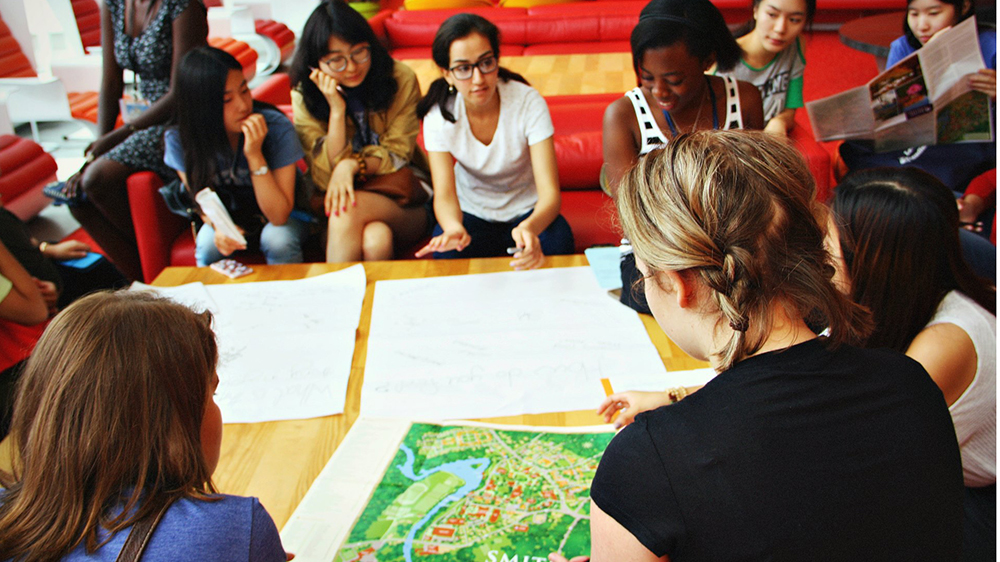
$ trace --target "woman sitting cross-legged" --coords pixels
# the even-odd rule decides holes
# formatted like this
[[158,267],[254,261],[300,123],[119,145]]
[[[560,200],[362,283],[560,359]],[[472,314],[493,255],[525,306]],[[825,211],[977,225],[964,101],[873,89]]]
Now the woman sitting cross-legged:
[[560,195],[551,119],[544,98],[521,77],[499,65],[499,31],[494,24],[475,14],[456,14],[442,24],[433,40],[432,55],[443,76],[432,84],[417,110],[423,121],[424,140],[429,156],[435,192],[434,209],[438,222],[431,242],[417,253],[418,257],[433,252],[436,258],[482,257],[513,255],[512,267],[519,270],[541,266],[545,255],[568,254],[575,250],[570,226],[560,214]]
[[415,112],[420,93],[416,76],[409,67],[392,59],[364,18],[343,0],[323,0],[307,20],[291,69],[293,111],[296,128],[316,187],[326,192],[320,204],[328,218],[327,262],[386,260],[416,244],[428,232],[428,213],[423,205],[429,195],[429,175],[424,155],[416,143],[420,125]]
[[140,291],[92,294],[73,303],[51,322],[26,366],[18,387],[11,434],[15,457],[12,474],[0,473],[0,560],[49,561],[117,560],[127,540],[141,539],[151,531],[141,556],[143,561],[209,560],[227,562],[282,562],[286,559],[276,527],[257,499],[217,494],[210,478],[219,460],[222,436],[222,418],[213,396],[219,381],[216,371],[218,355],[211,313],[197,313],[179,304]]
[[[676,137],[666,148],[646,155],[620,184],[616,200],[624,231],[632,242],[646,297],[657,322],[671,339],[694,358],[710,361],[719,374],[696,392],[672,404],[641,413],[611,441],[601,460],[591,487],[591,540],[593,561],[879,560],[883,561],[958,560],[961,546],[961,458],[944,398],[920,364],[895,351],[856,348],[872,327],[868,312],[842,295],[831,281],[835,271],[824,245],[825,209],[815,201],[815,185],[805,162],[793,147],[763,132],[701,131]],[[809,326],[829,326],[829,336],[817,336]]]
[[[303,156],[293,126],[282,112],[271,106],[253,100],[238,61],[228,53],[211,47],[201,47],[187,54],[179,66],[176,86],[178,127],[167,130],[165,163],[176,170],[190,192],[195,193],[206,187],[214,189],[237,227],[241,230],[250,247],[259,247],[270,265],[303,262],[302,246],[309,234],[311,219],[308,209],[308,190],[295,165]],[[196,238],[196,261],[199,266],[208,265],[248,246],[215,230],[206,216]]]

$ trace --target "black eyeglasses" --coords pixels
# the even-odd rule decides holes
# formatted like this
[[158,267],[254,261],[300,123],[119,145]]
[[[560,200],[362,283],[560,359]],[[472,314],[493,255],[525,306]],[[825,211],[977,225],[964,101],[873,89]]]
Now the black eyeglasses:
[[[340,54],[329,54],[319,60],[319,64],[327,66],[332,72],[340,72],[345,70],[348,65],[348,57]],[[350,59],[357,65],[363,64],[369,61],[371,56],[371,48],[368,44],[354,50],[349,53]]]
[[467,80],[472,78],[474,69],[478,68],[483,75],[495,72],[498,68],[498,59],[494,56],[490,56],[480,60],[474,64],[461,64],[450,68],[449,70],[453,75],[456,80]]

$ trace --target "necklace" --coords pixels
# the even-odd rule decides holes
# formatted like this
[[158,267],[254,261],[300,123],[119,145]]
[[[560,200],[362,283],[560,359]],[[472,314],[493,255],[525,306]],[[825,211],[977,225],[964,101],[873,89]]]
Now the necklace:
[[[706,83],[711,101],[713,116],[713,129],[718,129],[718,119],[717,110],[715,106],[715,94],[708,77],[706,75]],[[673,137],[675,137],[679,134],[676,126],[668,111],[663,110],[664,116]],[[691,126],[690,133],[696,129],[703,107],[705,99],[704,94],[700,100],[696,117]]]

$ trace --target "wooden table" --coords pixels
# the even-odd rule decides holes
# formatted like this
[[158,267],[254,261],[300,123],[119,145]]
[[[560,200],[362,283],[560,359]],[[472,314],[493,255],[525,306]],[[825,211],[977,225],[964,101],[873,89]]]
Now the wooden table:
[[[509,271],[509,258],[465,260],[420,260],[365,263],[367,284],[348,389],[344,414],[312,419],[246,424],[228,424],[224,426],[221,459],[213,478],[221,492],[259,497],[281,529],[358,416],[375,282],[381,280]],[[254,266],[255,273],[238,281],[231,281],[208,268],[174,267],[165,269],[152,284],[159,286],[171,286],[197,281],[209,284],[297,279],[314,276],[342,269],[354,264],[299,264],[282,266]],[[491,422],[536,425],[573,426],[603,423],[592,410],[483,419]],[[643,321],[667,368],[673,370],[701,368],[706,365],[687,356],[669,340],[650,317],[644,316]],[[586,265],[585,256],[547,257],[546,267],[562,267]]]
[[[623,94],[636,86],[637,82],[630,53],[592,53],[586,54],[518,56],[501,56],[501,65],[522,75],[545,97],[565,95],[612,93]],[[432,81],[441,77],[440,68],[430,59],[411,59],[401,61],[412,68],[418,77],[422,92],[426,93],[427,88]]]
[[879,72],[884,70],[891,42],[903,34],[902,26],[906,16],[906,12],[894,12],[890,13],[860,18],[847,23],[840,27],[839,34],[842,43],[854,49],[874,55]]

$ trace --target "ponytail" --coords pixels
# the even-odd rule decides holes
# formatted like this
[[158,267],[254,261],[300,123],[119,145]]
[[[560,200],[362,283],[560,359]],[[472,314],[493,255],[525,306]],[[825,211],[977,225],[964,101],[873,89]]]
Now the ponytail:
[[455,118],[448,108],[448,103],[454,95],[450,90],[450,86],[444,78],[438,78],[431,83],[425,96],[418,102],[416,110],[418,119],[423,120],[434,106],[438,106],[443,118],[452,123],[456,122]]

